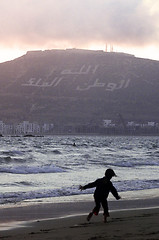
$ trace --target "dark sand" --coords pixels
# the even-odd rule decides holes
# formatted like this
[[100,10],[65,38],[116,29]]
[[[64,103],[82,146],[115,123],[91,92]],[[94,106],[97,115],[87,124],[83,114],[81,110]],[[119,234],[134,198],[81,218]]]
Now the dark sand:
[[62,239],[69,240],[84,240],[121,239],[123,240],[132,239],[136,240],[141,239],[148,240],[153,239],[159,239],[159,197],[152,197],[154,198],[137,199],[131,200],[109,201],[110,214],[110,218],[108,219],[108,223],[104,223],[102,212],[97,216],[93,216],[90,222],[87,222],[86,217],[88,212],[93,208],[94,205],[93,198],[92,201],[87,201],[55,203],[44,203],[25,206],[16,206],[8,208],[0,208],[0,239],[23,240],[23,239],[30,240],[39,240],[43,239],[58,240]]

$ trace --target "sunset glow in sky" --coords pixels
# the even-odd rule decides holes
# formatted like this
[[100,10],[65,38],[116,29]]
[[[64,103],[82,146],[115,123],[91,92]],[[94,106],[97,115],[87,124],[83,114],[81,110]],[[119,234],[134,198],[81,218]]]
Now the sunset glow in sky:
[[1,24],[0,31],[0,62],[10,60],[25,54],[29,50],[61,49],[72,48],[78,48],[100,50],[106,50],[106,44],[112,44],[115,52],[124,52],[133,54],[138,57],[154,59],[159,60],[159,0],[71,0],[0,0],[0,20]]

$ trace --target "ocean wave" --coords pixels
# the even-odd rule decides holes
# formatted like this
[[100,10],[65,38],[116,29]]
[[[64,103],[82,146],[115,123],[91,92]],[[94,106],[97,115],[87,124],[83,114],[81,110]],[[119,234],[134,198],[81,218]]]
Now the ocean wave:
[[0,157],[0,164],[4,164],[19,163],[23,163],[27,161],[27,159],[19,158],[15,158],[8,156],[4,157]]
[[116,182],[115,184],[119,192],[120,191],[135,191],[139,190],[150,189],[159,188],[159,180],[153,179],[155,180],[149,180],[143,179],[145,180],[140,180],[136,179],[138,180],[128,180]]
[[55,173],[64,172],[67,170],[65,169],[48,164],[49,165],[44,165],[40,166],[36,165],[30,166],[21,165],[17,166],[4,167],[0,167],[0,172],[3,173],[21,174],[30,174],[47,173]]
[[31,182],[26,181],[22,181],[20,182],[16,182],[14,183],[18,186],[33,186],[35,185]]
[[12,182],[0,184],[0,187],[9,187],[10,189],[10,187],[25,186],[35,186],[35,184],[31,182],[25,181],[18,181],[20,182],[16,182],[10,183]]
[[52,151],[52,153],[57,154],[63,154],[58,150],[56,149]]
[[[0,193],[0,204],[12,203],[16,203],[21,201],[23,200],[27,200],[43,198],[56,197],[68,196],[84,194],[93,194],[94,190],[94,188],[92,189],[88,189],[84,191],[79,191],[78,186],[74,185],[74,186],[66,188],[48,189],[42,189],[31,191],[26,191],[28,192],[23,191],[19,192],[10,192]],[[134,191],[141,190],[145,189],[145,185],[147,190],[148,189],[152,189],[159,188],[159,180],[135,180],[131,181],[127,180],[128,181],[119,181],[114,183],[115,187],[117,188],[119,192],[130,191]],[[25,182],[24,185],[29,183]]]
[[139,164],[131,163],[117,163],[111,164],[113,163],[109,163],[105,165],[108,166],[116,167],[131,168],[142,167],[151,166],[159,166],[159,163],[150,163],[152,164],[148,163],[137,163]]
[[2,151],[1,153],[4,155],[14,156],[17,155],[24,155],[24,152],[23,151],[13,150],[10,150],[6,151]]
[[85,154],[80,157],[82,157],[86,159],[90,159],[91,158],[90,154]]
[[129,167],[127,168],[131,167],[133,168],[137,167],[152,166],[159,166],[159,161],[156,159],[150,159],[152,160],[146,159],[143,161],[143,159],[133,159],[127,160],[129,159],[115,160],[114,158],[114,161],[95,161],[97,160],[92,161],[92,163],[97,164],[99,164],[103,166],[109,166],[107,165],[114,167],[125,167],[123,168]]
[[10,163],[12,160],[13,159],[9,156],[5,157],[0,157],[0,164],[5,163]]
[[[12,192],[0,193],[0,204],[12,203],[16,203],[21,201],[23,200],[27,200],[43,198],[55,197],[68,196],[77,195],[81,194],[81,191],[79,191],[78,186],[74,186],[69,188],[51,189],[42,189],[33,191],[29,191],[25,192],[24,191],[18,192]],[[89,191],[90,193],[93,191]]]

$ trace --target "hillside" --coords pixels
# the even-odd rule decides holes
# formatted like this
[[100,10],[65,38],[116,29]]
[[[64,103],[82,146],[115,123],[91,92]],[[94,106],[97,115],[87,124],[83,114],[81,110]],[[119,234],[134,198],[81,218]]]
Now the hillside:
[[37,51],[27,52],[27,54],[14,60],[0,64],[0,120],[7,122],[17,122],[25,120],[41,122],[51,122],[55,124],[69,125],[88,124],[101,124],[102,119],[108,119],[117,120],[120,113],[126,121],[154,121],[159,122],[159,99],[158,95],[159,89],[159,61],[137,58],[132,55],[121,53],[72,49],[67,50],[57,50]]

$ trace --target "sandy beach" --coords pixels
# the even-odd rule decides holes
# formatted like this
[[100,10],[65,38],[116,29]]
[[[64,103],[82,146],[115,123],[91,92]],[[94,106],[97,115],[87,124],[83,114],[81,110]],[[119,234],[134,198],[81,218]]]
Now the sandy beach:
[[10,239],[15,240],[24,239],[28,240],[32,239],[36,240],[47,239],[58,239],[72,240],[76,239],[80,240],[111,239],[135,239],[133,240],[142,239],[155,239],[159,239],[159,231],[158,227],[159,213],[159,209],[148,209],[146,210],[141,210],[125,211],[115,212],[111,213],[111,217],[106,224],[102,222],[102,215],[95,218],[89,223],[86,220],[85,216],[75,216],[57,219],[48,220],[42,221],[28,222],[24,227],[13,229],[14,230],[2,231],[0,233],[0,239]]
[[91,210],[94,205],[93,201],[66,202],[60,203],[46,203],[24,206],[18,206],[7,208],[0,208],[0,239],[8,239],[15,240],[24,239],[28,240],[32,239],[35,240],[48,239],[58,240],[62,239],[69,240],[79,239],[77,240],[114,239],[135,239],[133,240],[141,239],[148,240],[152,239],[155,240],[159,239],[159,230],[158,226],[159,218],[159,200],[158,196],[153,198],[128,200],[112,201],[109,202],[110,216],[107,223],[103,222],[102,210],[99,216],[94,216],[89,223],[86,219],[87,213]]

